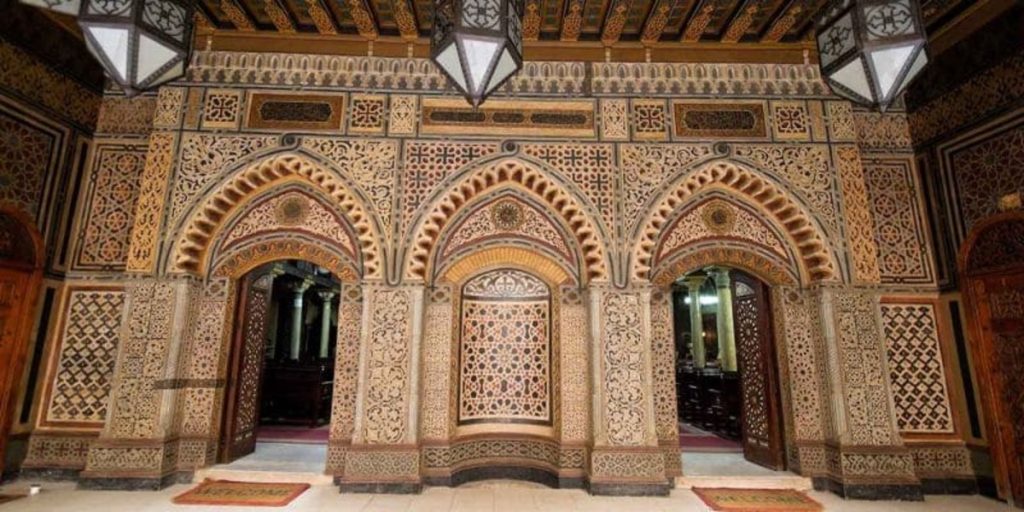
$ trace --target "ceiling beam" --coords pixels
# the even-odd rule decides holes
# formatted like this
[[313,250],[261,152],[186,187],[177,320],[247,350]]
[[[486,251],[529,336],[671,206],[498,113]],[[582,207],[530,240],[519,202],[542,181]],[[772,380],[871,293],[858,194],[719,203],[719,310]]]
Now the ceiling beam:
[[235,28],[241,31],[255,31],[255,24],[249,15],[236,0],[221,0],[220,6],[225,15]]
[[746,0],[739,10],[739,14],[733,18],[724,32],[722,38],[722,42],[733,43],[739,42],[742,37],[747,33],[754,19],[762,10],[774,7],[775,2],[769,2],[765,0]]
[[684,24],[680,40],[683,42],[696,42],[700,40],[711,20],[716,7],[716,0],[700,0],[702,1],[688,21]]
[[601,38],[602,43],[607,46],[611,46],[618,42],[625,26],[629,9],[631,5],[631,0],[611,0],[606,12],[606,16],[602,31]]
[[337,34],[337,29],[335,25],[334,18],[332,14],[322,2],[322,0],[306,0],[307,10],[317,29],[320,34]]
[[416,40],[419,36],[419,31],[411,0],[392,0],[393,14],[396,23],[402,38],[408,40]]
[[264,0],[265,11],[278,31],[284,33],[292,33],[296,32],[295,23],[290,14],[277,0]]
[[[651,9],[643,24],[640,40],[644,45],[653,45],[659,41],[667,25],[671,11],[681,2],[692,3],[693,0],[656,0],[655,4]],[[690,6],[685,7],[688,10]]]
[[[569,46],[560,41],[529,41],[524,44],[525,60],[550,61],[575,61],[604,62],[607,58],[614,62],[645,62],[649,56],[651,62],[724,63],[763,63],[804,64],[804,52],[808,51],[812,60],[817,58],[813,43],[784,43],[732,44],[704,41],[697,43],[683,43],[668,41],[646,45],[638,41],[621,41],[613,47],[607,47],[599,41],[581,41]],[[271,31],[245,32],[234,30],[215,30],[209,37],[210,49],[226,51],[366,56],[369,42],[360,36],[352,34],[325,35],[310,33],[283,34]],[[383,57],[408,57],[410,42],[397,36],[380,36],[373,43],[373,55]],[[421,38],[412,43],[412,57],[429,58],[429,39]]]
[[350,8],[350,14],[357,28],[359,35],[364,38],[370,40],[376,40],[379,36],[378,26],[374,17],[365,0],[348,0],[344,3]]
[[539,39],[542,21],[542,17],[540,12],[542,7],[541,0],[525,0],[522,28],[523,39],[527,41],[534,41]]
[[585,2],[584,0],[567,0],[562,22],[561,33],[560,37],[561,41],[578,41],[582,29],[583,13]]

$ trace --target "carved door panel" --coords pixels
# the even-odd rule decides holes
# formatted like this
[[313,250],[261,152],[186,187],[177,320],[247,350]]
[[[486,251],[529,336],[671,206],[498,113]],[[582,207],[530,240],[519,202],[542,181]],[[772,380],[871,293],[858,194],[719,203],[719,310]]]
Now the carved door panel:
[[987,307],[982,307],[982,328],[988,331],[990,348],[988,360],[993,370],[993,402],[1002,409],[996,416],[996,422],[993,429],[1002,441],[1007,475],[1014,502],[1019,506],[1024,505],[1024,449],[1024,271],[1018,271],[1008,275],[994,275],[984,278],[983,282],[974,284],[977,297],[987,297]]
[[251,274],[243,279],[239,291],[239,303],[236,317],[236,327],[231,349],[224,432],[221,447],[220,462],[230,462],[253,452],[255,447],[259,416],[261,381],[264,364],[273,275],[265,275],[253,278]]
[[747,460],[772,469],[781,470],[785,467],[777,373],[767,288],[761,281],[736,271],[733,275],[733,305],[735,338],[741,381],[742,409],[741,420],[744,455]]
[[31,317],[31,306],[35,295],[32,273],[24,270],[0,267],[0,359],[3,363],[0,367],[0,472],[2,472],[6,442],[11,426],[13,411],[16,402],[17,384],[20,380],[25,361],[27,328]]

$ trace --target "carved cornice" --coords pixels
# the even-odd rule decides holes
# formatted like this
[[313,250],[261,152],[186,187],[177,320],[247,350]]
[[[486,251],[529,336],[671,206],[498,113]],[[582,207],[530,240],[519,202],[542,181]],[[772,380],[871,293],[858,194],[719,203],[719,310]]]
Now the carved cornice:
[[[604,63],[528,61],[521,72],[501,88],[497,96],[552,95],[575,97],[618,95],[766,96],[817,97],[831,96],[815,65],[779,64],[638,63]],[[190,82],[275,87],[279,86],[332,89],[415,91],[429,93],[455,93],[446,79],[428,59],[211,51],[196,51],[187,75]]]

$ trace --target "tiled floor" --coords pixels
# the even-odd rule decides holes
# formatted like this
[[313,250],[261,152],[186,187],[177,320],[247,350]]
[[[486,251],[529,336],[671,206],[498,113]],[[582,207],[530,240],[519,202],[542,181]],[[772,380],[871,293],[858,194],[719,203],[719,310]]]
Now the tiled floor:
[[313,473],[320,473],[324,472],[327,453],[327,444],[308,444],[256,442],[256,451],[229,464],[216,466],[220,468],[229,470]]
[[752,463],[745,460],[742,453],[693,453],[683,452],[682,456],[684,474],[691,476],[765,476],[793,475],[789,472],[777,472]]
[[[49,512],[55,511],[84,512],[142,512],[161,511],[208,512],[227,510],[231,512],[264,512],[271,510],[321,512],[619,512],[707,512],[709,508],[689,490],[675,490],[668,498],[615,498],[590,496],[583,491],[550,489],[540,486],[518,482],[490,481],[454,488],[427,488],[421,495],[387,495],[341,494],[331,485],[314,486],[286,507],[280,509],[233,507],[178,506],[171,503],[172,497],[188,489],[189,485],[177,485],[159,492],[79,491],[70,483],[46,484],[39,495],[0,505],[0,511]],[[924,503],[865,502],[845,501],[831,494],[812,492],[811,497],[822,503],[828,512],[1013,512],[1006,505],[980,497],[929,497]],[[0,493],[23,492],[28,483],[17,482],[0,487]]]

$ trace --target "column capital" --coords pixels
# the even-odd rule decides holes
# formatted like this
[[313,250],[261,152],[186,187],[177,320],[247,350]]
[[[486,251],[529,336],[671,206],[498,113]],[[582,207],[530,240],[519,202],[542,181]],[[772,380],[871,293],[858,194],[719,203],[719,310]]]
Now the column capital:
[[717,287],[721,288],[730,286],[730,268],[722,267],[712,266],[714,267],[707,267],[706,269],[710,276],[714,281]]
[[305,280],[288,283],[287,287],[291,291],[297,294],[303,294],[314,284],[313,280],[309,279],[303,279]]
[[700,288],[704,283],[707,279],[707,276],[698,274],[692,274],[685,277],[682,281],[691,292],[699,291]]
[[331,301],[336,294],[335,290],[319,290],[316,292],[318,296],[322,301],[327,302]]

